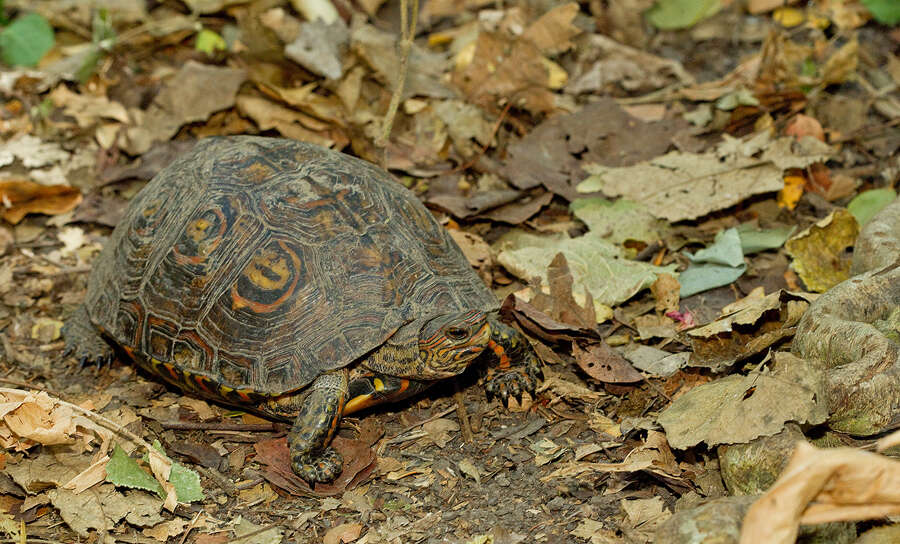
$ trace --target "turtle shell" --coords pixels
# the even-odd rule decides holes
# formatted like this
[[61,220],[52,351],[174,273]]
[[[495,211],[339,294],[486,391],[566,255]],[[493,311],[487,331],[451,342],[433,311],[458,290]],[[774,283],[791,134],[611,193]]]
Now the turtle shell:
[[134,199],[97,260],[89,283],[86,307],[92,322],[109,338],[139,359],[207,378],[228,387],[249,389],[264,395],[279,395],[304,387],[323,372],[351,364],[381,345],[401,326],[419,317],[468,309],[492,310],[498,302],[470,267],[457,245],[417,198],[385,172],[361,160],[313,145],[289,140],[242,136],[206,139],[160,172]]

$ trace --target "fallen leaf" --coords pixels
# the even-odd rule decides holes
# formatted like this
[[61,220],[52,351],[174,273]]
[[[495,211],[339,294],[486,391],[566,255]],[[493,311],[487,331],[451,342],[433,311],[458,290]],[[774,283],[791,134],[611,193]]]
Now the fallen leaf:
[[[585,167],[592,175],[577,186],[579,192],[601,191],[607,195],[624,197],[643,204],[656,216],[671,221],[694,219],[716,210],[727,208],[755,194],[778,191],[783,188],[783,171],[788,168],[800,168],[826,160],[829,148],[820,142],[806,138],[799,144],[792,138],[770,141],[766,133],[762,133],[744,141],[727,137],[715,151],[704,154],[685,153],[677,151],[628,167],[615,168],[597,165]],[[725,192],[719,188],[728,186],[729,190]],[[762,150],[760,158],[753,157]]]
[[691,366],[707,367],[714,372],[721,372],[737,362],[753,355],[761,353],[779,341],[794,334],[801,317],[809,306],[810,297],[779,290],[768,295],[759,287],[743,298],[723,308],[722,317],[710,323],[687,331],[686,336],[691,346]]
[[741,532],[740,544],[763,542],[775,544],[786,544],[795,542],[800,524],[811,524],[874,519],[900,514],[900,461],[873,453],[851,448],[818,449],[806,442],[799,442],[788,465],[770,489],[752,505],[745,516]]
[[585,291],[591,295],[598,319],[611,315],[608,306],[623,302],[652,284],[660,273],[674,274],[675,266],[656,267],[643,262],[631,261],[625,258],[624,250],[597,236],[585,235],[578,238],[569,238],[565,236],[540,236],[520,231],[510,231],[493,246],[498,252],[497,260],[513,274],[528,282],[538,277],[547,284],[547,269],[557,254],[563,253],[571,270],[573,281],[571,292],[577,304],[583,306],[586,300]]
[[12,180],[0,181],[0,204],[2,208],[0,215],[7,221],[13,224],[18,224],[28,213],[41,213],[49,215],[56,215],[65,213],[75,208],[82,200],[82,196],[78,188],[62,185],[44,185],[28,181]]
[[792,136],[799,138],[809,136],[821,141],[825,141],[824,131],[819,121],[812,117],[801,114],[796,114],[785,128],[784,133],[787,136]]
[[150,149],[154,142],[171,139],[183,124],[199,121],[205,121],[212,113],[234,106],[238,89],[247,77],[245,70],[203,64],[189,60],[165,84],[162,90],[158,93],[149,107],[142,115],[143,119],[133,120],[135,124],[126,129],[122,148],[130,154],[139,155]]
[[824,375],[810,364],[787,353],[779,352],[775,356],[780,372],[769,374],[731,375],[693,388],[674,400],[658,417],[658,422],[664,427],[669,443],[677,449],[686,449],[703,441],[709,446],[726,443],[740,443],[747,442],[759,436],[777,434],[787,421],[816,424],[823,422],[827,417],[824,389]]
[[611,348],[604,342],[589,344],[583,347],[576,342],[572,346],[576,362],[583,371],[596,380],[606,383],[632,383],[641,381],[645,378],[633,368],[629,362]]
[[668,232],[668,224],[652,215],[643,205],[624,199],[613,201],[600,197],[574,199],[570,205],[570,209],[575,216],[586,224],[591,232],[613,243],[621,245],[628,241],[636,241],[648,244],[654,241],[662,239]]
[[524,190],[543,185],[552,192],[570,201],[580,197],[574,186],[585,178],[584,165],[598,163],[614,166],[631,165],[656,156],[666,151],[674,134],[686,126],[686,122],[669,120],[652,123],[646,123],[627,114],[611,99],[602,99],[574,113],[556,115],[537,126],[526,136],[508,146],[508,157],[501,172],[518,188]]
[[823,292],[850,277],[851,256],[845,250],[853,245],[859,233],[859,225],[853,215],[845,209],[837,209],[826,217],[794,236],[785,243],[785,249],[793,259],[791,267],[800,277],[809,290],[815,292]]
[[323,544],[343,544],[354,542],[359,537],[363,527],[361,523],[345,523],[333,527],[326,532],[323,538]]
[[270,483],[295,495],[314,495],[324,497],[338,495],[347,489],[351,489],[366,479],[375,468],[376,457],[374,451],[367,445],[361,442],[340,437],[335,437],[330,444],[342,455],[344,462],[341,473],[335,481],[327,484],[317,484],[312,488],[291,470],[290,455],[285,438],[267,440],[255,443],[256,460],[267,466],[263,474]]

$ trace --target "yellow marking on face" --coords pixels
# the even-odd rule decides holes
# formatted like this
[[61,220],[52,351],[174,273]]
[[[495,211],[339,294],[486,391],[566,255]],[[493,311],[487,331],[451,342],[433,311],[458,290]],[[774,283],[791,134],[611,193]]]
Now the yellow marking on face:
[[383,381],[382,380],[378,378],[374,378],[373,381],[374,387],[376,391],[380,392],[384,390],[385,389],[385,385]]

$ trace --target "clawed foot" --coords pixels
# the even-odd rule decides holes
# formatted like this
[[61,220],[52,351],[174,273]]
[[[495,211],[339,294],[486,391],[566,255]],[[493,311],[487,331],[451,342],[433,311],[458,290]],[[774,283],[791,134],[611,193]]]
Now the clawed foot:
[[523,393],[528,392],[533,398],[538,383],[544,377],[538,360],[534,359],[523,367],[505,370],[489,369],[485,381],[486,394],[489,400],[499,396],[504,406],[508,406],[510,397],[515,398],[521,405]]
[[61,332],[65,340],[64,357],[73,356],[78,360],[81,368],[94,364],[99,368],[109,365],[115,358],[115,353],[111,346],[105,341],[91,328],[78,321],[69,320],[63,327]]
[[312,453],[300,453],[292,455],[292,467],[293,471],[310,484],[319,483],[323,483],[332,481],[341,473],[343,461],[341,454],[329,446],[320,451]]

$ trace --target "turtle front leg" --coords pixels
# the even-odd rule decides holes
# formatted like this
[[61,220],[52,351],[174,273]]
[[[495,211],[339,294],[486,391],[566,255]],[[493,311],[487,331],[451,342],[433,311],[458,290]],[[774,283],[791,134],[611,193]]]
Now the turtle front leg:
[[515,398],[521,403],[523,393],[527,392],[533,396],[539,381],[543,379],[541,363],[527,339],[515,329],[500,322],[495,318],[490,319],[491,337],[488,346],[493,352],[496,357],[496,365],[488,369],[485,381],[485,388],[488,399],[499,395],[504,405],[508,404],[509,396]]
[[328,445],[339,425],[348,393],[348,373],[345,368],[323,374],[313,381],[299,399],[298,411],[293,425],[288,435],[288,444],[290,451],[293,471],[309,483],[333,481],[342,471],[342,456]]
[[66,322],[61,331],[65,341],[64,356],[74,355],[83,368],[86,364],[95,364],[100,367],[112,362],[115,356],[112,347],[103,339],[98,330],[92,323],[85,306],[81,305],[76,311]]

